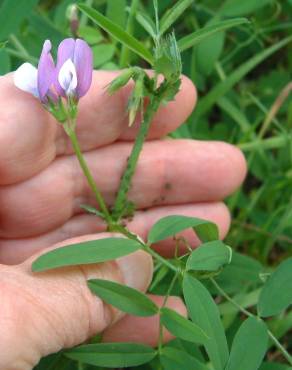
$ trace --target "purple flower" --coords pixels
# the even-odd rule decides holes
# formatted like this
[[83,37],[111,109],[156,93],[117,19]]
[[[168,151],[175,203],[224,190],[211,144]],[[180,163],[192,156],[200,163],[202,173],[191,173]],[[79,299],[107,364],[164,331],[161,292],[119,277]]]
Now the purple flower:
[[52,89],[52,85],[54,81],[55,75],[55,67],[53,59],[50,52],[51,50],[51,43],[48,39],[44,43],[38,66],[38,69],[29,63],[24,63],[15,71],[14,76],[14,84],[19,88],[34,95],[36,97],[40,99],[43,103],[47,103],[47,97],[49,96],[52,100],[56,100],[56,95]]
[[92,81],[93,59],[92,51],[86,42],[80,39],[75,40],[71,38],[69,38],[62,41],[59,46],[58,51],[55,86],[58,93],[59,94],[64,97],[74,97],[78,99],[85,95],[89,89]]
[[52,46],[50,41],[46,40],[44,43],[41,55],[39,61],[38,65],[37,84],[38,89],[39,97],[42,102],[46,102],[48,96],[56,100],[56,94],[52,90],[52,85],[54,81],[55,71],[55,65],[52,56],[50,52]]
[[90,87],[92,81],[93,61],[92,51],[85,41],[79,39],[75,40],[71,38],[62,41],[59,46],[58,53],[57,65],[55,66],[51,53],[51,43],[48,39],[44,43],[37,69],[29,63],[25,63],[18,68],[14,74],[14,82],[17,87],[32,94],[36,97],[40,99],[42,103],[47,104],[49,100],[55,102],[57,101],[59,96],[74,98],[76,101],[86,94]]

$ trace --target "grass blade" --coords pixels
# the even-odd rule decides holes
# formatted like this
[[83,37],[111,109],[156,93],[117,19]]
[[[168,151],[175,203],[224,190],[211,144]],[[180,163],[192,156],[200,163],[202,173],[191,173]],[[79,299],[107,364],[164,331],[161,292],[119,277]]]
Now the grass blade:
[[181,15],[193,2],[195,0],[178,0],[175,5],[166,12],[162,18],[160,24],[160,33],[161,35],[165,33]]
[[206,96],[202,98],[195,112],[195,118],[197,119],[204,114],[217,102],[220,97],[224,95],[237,83],[247,74],[259,64],[274,53],[282,48],[288,44],[292,41],[292,36],[290,36],[280,41],[276,44],[261,52],[243,64],[226,78],[226,79],[215,86]]
[[144,47],[144,45],[131,35],[125,31],[119,26],[111,21],[99,12],[94,9],[83,4],[79,4],[78,6],[80,10],[84,13],[104,30],[109,34],[120,42],[125,45],[130,49],[149,63],[153,66],[153,58],[149,50]]
[[206,26],[199,30],[191,34],[184,37],[178,41],[178,45],[181,51],[182,52],[198,44],[207,38],[217,33],[242,24],[249,23],[249,21],[245,18],[237,18],[229,20],[223,21],[210,25]]

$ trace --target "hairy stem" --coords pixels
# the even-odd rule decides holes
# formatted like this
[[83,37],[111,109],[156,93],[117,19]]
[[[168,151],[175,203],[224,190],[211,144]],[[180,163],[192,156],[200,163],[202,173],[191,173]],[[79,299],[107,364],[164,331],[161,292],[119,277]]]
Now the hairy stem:
[[157,111],[160,105],[162,99],[161,96],[157,96],[153,95],[147,108],[139,131],[134,144],[132,151],[128,160],[126,169],[122,177],[120,185],[114,206],[113,215],[114,220],[118,221],[122,215],[127,202],[127,195],[130,189],[131,183],[143,145],[149,131],[150,126],[154,115]]
[[148,253],[154,258],[161,263],[166,266],[171,270],[178,274],[181,273],[181,270],[166,259],[154,251],[151,247],[135,234],[131,232],[125,227],[119,224],[115,223],[111,225],[110,231],[117,232],[121,233],[122,234],[128,238],[136,241],[140,244],[143,250]]

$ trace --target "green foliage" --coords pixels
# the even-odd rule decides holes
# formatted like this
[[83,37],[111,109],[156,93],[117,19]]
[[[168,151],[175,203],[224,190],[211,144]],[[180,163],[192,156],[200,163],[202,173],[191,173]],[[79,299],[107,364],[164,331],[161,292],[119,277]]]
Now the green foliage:
[[127,313],[138,316],[150,316],[154,315],[158,313],[158,308],[153,301],[152,301],[145,295],[139,291],[129,287],[114,282],[103,280],[98,279],[88,280],[88,285],[91,291],[107,303]]
[[181,51],[184,51],[206,40],[208,42],[209,37],[218,34],[222,35],[220,32],[233,27],[238,26],[242,24],[248,23],[248,20],[244,18],[237,18],[239,19],[234,19],[218,22],[214,24],[207,25],[199,30],[192,33],[184,37],[177,42]]
[[231,248],[227,246],[220,241],[215,240],[202,245],[191,253],[187,261],[186,266],[187,271],[216,271],[223,267],[231,262],[232,258],[232,252]]
[[150,16],[146,13],[141,11],[137,11],[136,18],[137,22],[141,25],[152,38],[154,40],[156,39],[157,35],[156,30],[156,26],[154,22]]
[[112,344],[109,343],[105,344],[96,344],[84,345],[66,352],[67,357],[81,362],[85,364],[100,366],[108,368],[137,366],[150,361],[156,356],[156,351],[150,347],[144,345],[132,343],[116,343]]
[[206,342],[209,338],[200,327],[177,313],[177,312],[167,308],[161,308],[161,322],[173,335],[177,337],[188,341],[197,343],[202,344]]
[[193,4],[194,0],[178,0],[174,5],[174,6],[169,9],[160,20],[160,34],[164,34],[175,22],[184,12],[189,6]]
[[97,11],[83,4],[80,4],[79,7],[83,12],[103,29],[107,31],[111,35],[130,49],[136,53],[141,57],[147,61],[152,65],[153,63],[153,59],[150,52],[145,48],[143,44],[136,39],[125,31],[118,25],[114,23]]
[[292,258],[289,258],[281,263],[278,267],[268,279],[263,288],[259,298],[258,307],[258,312],[260,316],[264,317],[273,316],[278,314],[292,304],[292,289],[288,288],[291,283],[292,279]]
[[0,35],[0,40],[2,41],[6,39],[10,34],[15,32],[21,23],[32,11],[34,7],[38,2],[38,0],[20,0],[16,3],[12,3],[8,0],[2,1],[0,12],[0,20],[1,24]]
[[167,346],[163,348],[161,355],[161,362],[163,365],[165,370],[176,370],[180,369],[189,370],[194,370],[194,368],[197,370],[208,370],[209,368],[194,357],[190,355],[184,351],[174,348]]
[[227,364],[225,370],[236,370],[240,368],[247,370],[258,370],[260,365],[261,364],[267,349],[268,340],[268,336],[267,329],[264,323],[255,318],[251,317],[243,322],[235,336],[232,345],[230,356]]
[[218,230],[216,225],[210,222],[196,218],[189,217],[183,216],[168,216],[161,219],[156,223],[153,226],[149,232],[148,237],[148,242],[151,244],[165,239],[168,237],[173,236],[182,231],[191,228],[193,228],[194,231],[202,241],[210,241],[218,238]]
[[210,359],[217,370],[223,370],[227,362],[229,354],[227,342],[222,323],[220,318],[218,309],[209,292],[198,280],[186,273],[183,282],[183,293],[188,310],[193,322],[200,326],[210,339],[206,341],[204,345]]
[[55,249],[42,255],[35,260],[32,265],[32,269],[34,272],[38,272],[61,267],[86,264],[99,263],[115,259],[132,253],[142,248],[138,242],[124,238],[105,238],[107,239],[102,239],[84,242]]
[[252,58],[239,67],[229,76],[223,81],[215,86],[199,103],[195,114],[197,119],[199,118],[215,104],[220,97],[224,95],[249,72],[253,69],[260,63],[274,53],[283,47],[284,47],[292,41],[292,36],[291,36],[284,39],[273,45],[269,48],[257,54]]
[[238,0],[229,0],[225,1],[220,11],[221,14],[225,16],[238,16],[247,15],[267,5],[272,3],[272,1],[270,0],[256,0],[258,1],[251,0],[247,0],[243,2],[239,2]]

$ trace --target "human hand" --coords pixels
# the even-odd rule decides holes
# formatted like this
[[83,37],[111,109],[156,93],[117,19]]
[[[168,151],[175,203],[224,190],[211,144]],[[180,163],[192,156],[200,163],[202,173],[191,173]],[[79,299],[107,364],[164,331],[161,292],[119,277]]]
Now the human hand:
[[[141,252],[123,258],[117,262],[79,268],[62,269],[40,274],[31,274],[30,266],[35,254],[58,243],[65,245],[88,239],[106,237],[104,224],[94,216],[83,213],[80,204],[93,204],[93,199],[66,136],[61,128],[34,98],[16,89],[13,85],[11,75],[0,79],[0,262],[1,296],[0,319],[1,334],[0,341],[0,369],[31,369],[42,356],[80,343],[96,333],[105,330],[104,340],[140,341],[155,345],[157,338],[157,321],[156,317],[139,319],[127,316],[106,330],[121,314],[111,309],[91,294],[86,285],[87,278],[99,277],[126,283],[144,292],[148,287],[152,272],[152,263],[149,256]],[[164,140],[160,139],[180,125],[192,111],[196,98],[195,90],[190,80],[184,79],[182,88],[175,101],[160,110],[153,123],[148,141],[145,145],[134,177],[130,197],[138,209],[133,219],[128,224],[129,229],[145,238],[153,223],[162,217],[172,214],[181,214],[208,219],[218,224],[222,238],[229,228],[229,213],[221,200],[239,186],[245,175],[245,162],[241,153],[235,148],[227,144],[215,142],[198,142],[190,140]],[[130,86],[110,98],[103,89],[117,74],[106,72],[96,72],[90,92],[81,100],[77,133],[86,159],[93,173],[98,186],[108,203],[112,204],[136,131],[135,127],[128,129],[125,112]],[[173,254],[174,242],[170,240],[155,246],[159,252],[167,256]],[[173,298],[169,302],[172,308],[184,313],[185,309],[180,300]],[[199,241],[186,231],[185,236],[194,247]],[[163,298],[155,297],[158,304]]]

